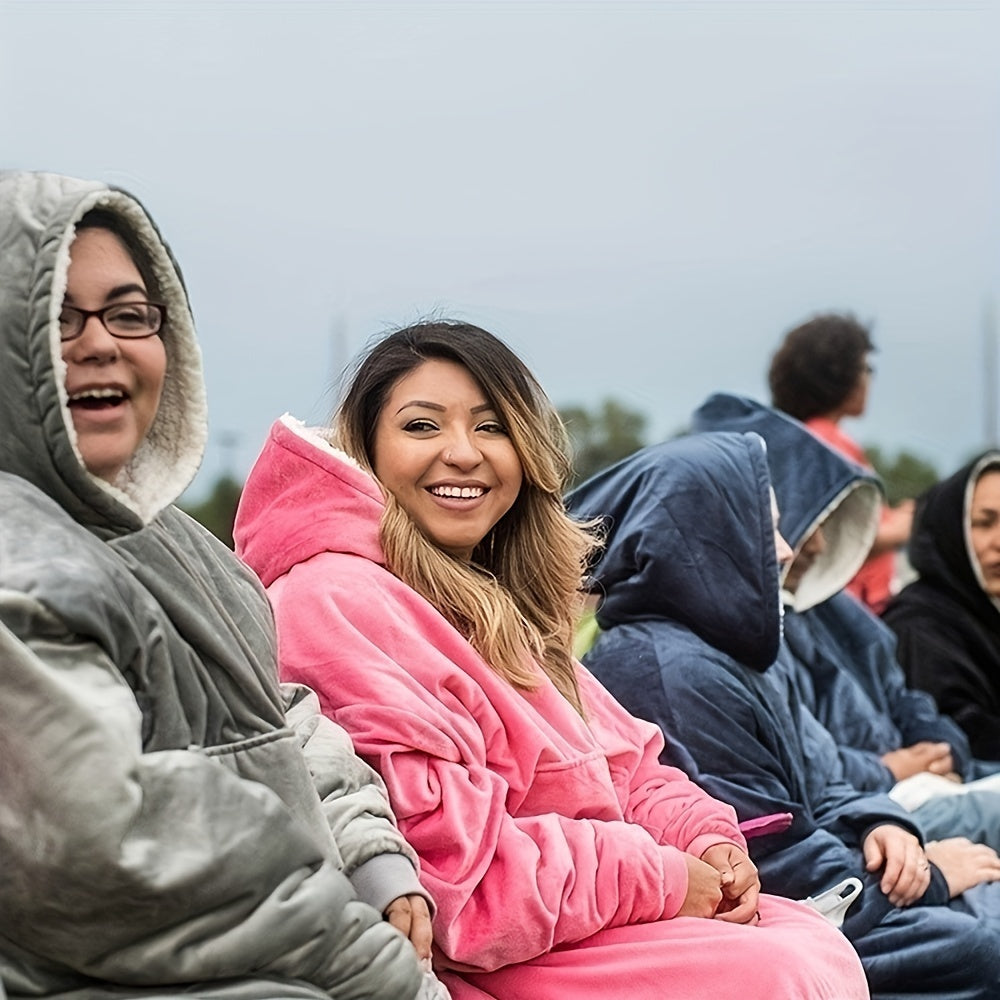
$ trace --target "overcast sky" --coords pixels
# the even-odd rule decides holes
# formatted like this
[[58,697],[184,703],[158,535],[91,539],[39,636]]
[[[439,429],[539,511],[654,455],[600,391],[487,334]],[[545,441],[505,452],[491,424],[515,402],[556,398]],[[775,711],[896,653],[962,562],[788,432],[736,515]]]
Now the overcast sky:
[[556,404],[593,404],[610,395],[649,415],[651,440],[672,434],[711,391],[724,389],[766,398],[766,363],[784,331],[817,310],[846,309],[874,323],[877,374],[867,415],[844,426],[862,441],[913,451],[946,472],[986,443],[984,335],[1000,297],[1000,2],[868,2],[800,0],[398,2],[0,0],[0,166],[55,170],[120,184],[143,200],[179,256],[191,294],[206,361],[212,440],[195,494],[226,470],[245,475],[272,420],[286,410],[314,423],[329,418],[337,373],[375,333],[430,314],[461,317],[502,336],[530,364]]

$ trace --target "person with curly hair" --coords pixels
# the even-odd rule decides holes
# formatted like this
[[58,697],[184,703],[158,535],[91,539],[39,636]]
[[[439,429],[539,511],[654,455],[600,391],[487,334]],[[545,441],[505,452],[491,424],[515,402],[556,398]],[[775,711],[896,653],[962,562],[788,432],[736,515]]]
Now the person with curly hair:
[[[865,452],[839,425],[844,417],[860,417],[865,412],[873,369],[869,357],[876,349],[869,329],[848,313],[824,313],[816,315],[789,331],[771,360],[768,376],[773,406],[803,422],[814,433],[846,457],[867,469],[873,468]],[[905,545],[909,537],[913,518],[913,501],[908,498],[895,507],[884,506],[876,536],[866,562],[846,588],[876,613],[883,610],[896,588],[895,552]]]

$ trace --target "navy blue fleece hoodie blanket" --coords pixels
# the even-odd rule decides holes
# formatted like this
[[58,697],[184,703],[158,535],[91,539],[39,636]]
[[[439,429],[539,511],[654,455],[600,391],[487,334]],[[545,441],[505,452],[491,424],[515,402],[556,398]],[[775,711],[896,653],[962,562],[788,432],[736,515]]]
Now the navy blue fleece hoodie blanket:
[[767,444],[768,465],[781,514],[782,532],[796,554],[819,525],[826,539],[825,548],[805,572],[793,595],[786,594],[784,630],[786,644],[802,669],[802,693],[811,711],[836,740],[847,779],[857,788],[874,792],[891,791],[896,779],[880,759],[884,753],[925,740],[950,743],[955,769],[966,781],[996,769],[976,767],[966,737],[952,720],[942,715],[930,695],[908,687],[896,654],[896,640],[890,629],[842,589],[866,557],[876,522],[879,495],[874,475],[841,456],[799,422],[752,399],[717,392],[693,414],[692,425],[696,431],[734,431],[759,433]]
[[796,817],[788,830],[758,837],[750,843],[764,889],[798,899],[817,894],[852,875],[866,887],[848,912],[843,931],[854,941],[877,996],[1000,996],[1000,935],[996,926],[969,917],[961,900],[947,907],[948,889],[937,868],[920,905],[903,910],[893,907],[878,887],[878,875],[866,872],[861,846],[867,832],[881,823],[895,823],[921,836],[911,817],[884,795],[864,795],[846,783],[833,740],[802,704],[787,665],[773,668],[780,646],[781,614],[767,463],[762,440],[756,434],[716,433],[678,439],[638,452],[578,487],[567,499],[574,516],[603,518],[607,534],[605,552],[592,571],[591,587],[603,597],[596,616],[603,632],[584,662],[629,710],[660,725],[666,739],[665,760],[684,769],[713,795],[734,805],[741,821],[786,811]]

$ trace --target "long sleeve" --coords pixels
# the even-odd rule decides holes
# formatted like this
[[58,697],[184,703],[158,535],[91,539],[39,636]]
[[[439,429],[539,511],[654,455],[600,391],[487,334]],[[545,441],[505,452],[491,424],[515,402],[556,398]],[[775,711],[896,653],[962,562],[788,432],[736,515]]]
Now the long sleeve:
[[[500,679],[432,607],[384,570],[360,558],[324,554],[296,567],[268,588],[278,621],[283,676],[315,688],[325,709],[349,732],[358,750],[384,777],[400,827],[420,856],[424,880],[438,904],[434,937],[452,965],[485,969],[538,956],[559,945],[583,939],[604,928],[671,917],[687,894],[685,846],[739,838],[732,815],[675,772],[654,795],[649,766],[657,745],[648,730],[634,760],[609,760],[583,721],[547,681],[535,692],[519,692]],[[681,845],[661,844],[655,832],[669,832]],[[671,826],[670,809],[685,817]],[[617,738],[627,743],[624,725]]]
[[339,726],[321,713],[317,695],[303,685],[285,684],[283,688],[288,722],[300,737],[303,753],[311,774],[343,868],[359,897],[380,912],[399,895],[423,894],[432,908],[434,904],[418,880],[416,855],[397,828],[382,778],[357,755],[347,733]]
[[[98,644],[69,632],[53,614],[27,596],[9,592],[3,597],[0,651],[4,696],[0,701],[3,765],[0,769],[0,928],[7,939],[74,972],[134,985],[216,979],[258,973],[310,980],[336,997],[408,997],[416,992],[417,972],[406,942],[383,924],[373,910],[356,900],[347,879],[326,856],[326,846],[266,785],[242,778],[234,766],[197,748],[142,753],[142,715],[129,687]],[[288,742],[290,761],[299,755],[294,735],[287,730],[273,737]]]
[[[794,818],[789,830],[756,838],[750,846],[765,890],[797,899],[816,894],[851,876],[860,878],[866,887],[844,927],[849,936],[862,934],[891,907],[877,887],[877,879],[864,871],[861,838],[874,825],[890,821],[918,833],[906,813],[884,796],[863,796],[842,781],[833,744],[804,746],[803,741],[816,735],[816,731],[801,732],[798,700],[785,698],[767,677],[742,668],[680,629],[660,636],[654,648],[643,636],[633,641],[629,633],[643,631],[641,626],[621,626],[603,634],[586,661],[623,704],[658,724],[666,737],[665,759],[689,773],[714,797],[732,805],[741,821],[776,813],[790,812]],[[628,671],[616,673],[615,662],[628,662]]]

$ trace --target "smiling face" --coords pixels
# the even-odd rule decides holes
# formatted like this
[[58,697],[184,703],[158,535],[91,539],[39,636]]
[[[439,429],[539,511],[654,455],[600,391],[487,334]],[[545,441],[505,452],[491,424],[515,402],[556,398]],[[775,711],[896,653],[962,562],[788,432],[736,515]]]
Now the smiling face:
[[978,563],[985,591],[992,597],[1000,597],[1000,469],[990,469],[979,478],[974,489],[970,511],[970,537],[974,556]]
[[[162,339],[156,335],[138,339],[117,339],[110,334],[97,316],[89,316],[79,337],[62,344],[62,357],[67,367],[65,386],[81,456],[88,471],[107,481],[113,481],[141,444],[157,414],[166,368],[166,355]],[[85,310],[99,309],[110,304],[148,300],[147,291],[139,271],[120,239],[106,229],[81,229],[70,246],[70,260],[64,304]]]
[[478,384],[462,365],[449,361],[433,359],[425,361],[394,384],[378,417],[373,442],[373,463],[376,476],[433,544],[456,558],[468,562],[476,546],[512,507],[520,491],[523,478],[522,465],[502,422]]

